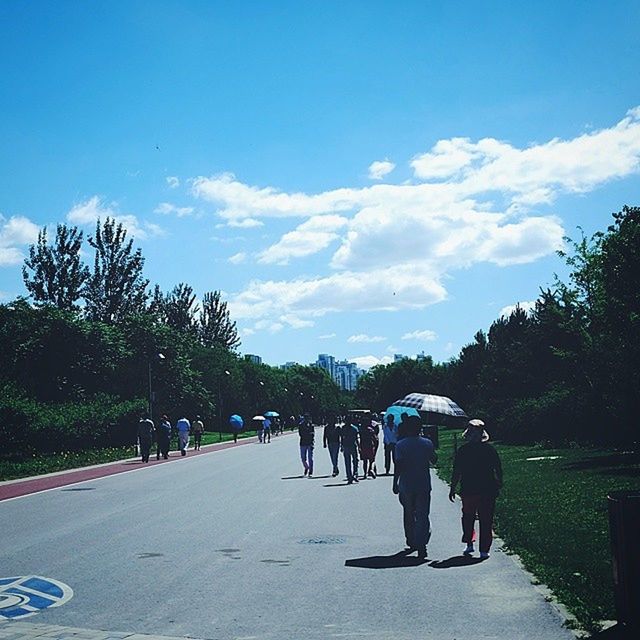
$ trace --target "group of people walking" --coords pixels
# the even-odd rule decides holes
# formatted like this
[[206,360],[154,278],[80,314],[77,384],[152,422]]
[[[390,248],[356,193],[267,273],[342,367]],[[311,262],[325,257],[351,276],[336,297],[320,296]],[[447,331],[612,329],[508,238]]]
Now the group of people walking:
[[146,412],[140,418],[137,430],[137,439],[142,462],[148,463],[150,458],[152,446],[156,443],[156,460],[162,459],[168,459],[171,446],[172,435],[176,435],[181,456],[186,456],[189,447],[191,434],[193,434],[195,450],[200,450],[202,438],[204,431],[204,424],[199,414],[192,422],[185,417],[178,419],[174,428],[166,414],[162,416],[157,426]]
[[[388,476],[393,465],[393,491],[398,497],[403,509],[403,525],[408,552],[417,552],[419,558],[427,558],[427,547],[431,534],[430,512],[431,500],[430,466],[438,461],[433,442],[422,434],[423,428],[419,417],[404,414],[397,425],[393,415],[386,416],[383,422],[383,438],[385,458],[385,471]],[[475,521],[479,520],[479,550],[481,559],[488,559],[493,538],[492,531],[495,502],[503,482],[501,462],[495,448],[488,442],[489,438],[482,420],[474,419],[469,421],[462,436],[464,443],[455,453],[449,495],[449,499],[454,502],[458,493],[462,500],[462,541],[465,545],[463,555],[474,554],[476,538]],[[359,482],[359,459],[363,462],[362,479],[376,477],[377,473],[375,460],[379,442],[380,425],[374,416],[352,417],[343,422],[333,419],[328,421],[323,432],[323,447],[328,449],[334,477],[339,474],[339,453],[343,453],[347,484]],[[301,418],[298,428],[301,459],[305,477],[313,477],[314,426],[308,418]]]

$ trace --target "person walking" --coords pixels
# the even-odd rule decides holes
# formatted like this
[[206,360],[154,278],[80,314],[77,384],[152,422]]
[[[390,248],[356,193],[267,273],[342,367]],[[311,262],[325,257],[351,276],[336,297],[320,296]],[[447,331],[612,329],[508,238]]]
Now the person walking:
[[160,424],[156,431],[156,459],[159,460],[161,455],[165,461],[168,457],[170,447],[171,433],[171,425],[167,416],[163,415],[161,419]]
[[358,457],[359,435],[358,426],[347,418],[348,421],[343,425],[341,433],[341,447],[344,457],[347,480],[348,484],[358,483]]
[[181,456],[186,456],[186,452],[189,444],[189,437],[191,426],[189,420],[183,417],[178,420],[176,424],[176,428],[178,433],[179,449],[180,447]]
[[150,452],[152,444],[154,432],[154,424],[147,413],[141,415],[138,425],[138,432],[137,430],[141,458],[142,462],[147,463],[149,462]]
[[395,447],[397,443],[397,431],[395,423],[395,418],[393,414],[389,414],[385,416],[383,428],[383,444],[384,448],[385,470],[386,475],[390,475],[392,461],[395,466]]
[[375,464],[375,458],[379,444],[379,437],[378,439],[379,428],[376,423],[375,427],[370,418],[362,418],[360,426],[360,453],[363,464],[363,479],[369,477],[376,479]]
[[493,538],[492,528],[496,499],[503,484],[503,476],[501,462],[497,452],[493,446],[488,443],[489,436],[484,427],[484,421],[477,419],[469,421],[463,436],[465,442],[455,454],[449,496],[450,501],[454,502],[458,483],[461,483],[460,494],[462,501],[462,542],[466,544],[464,555],[469,555],[474,552],[475,532],[475,519],[479,519],[479,550],[481,559],[489,558]]
[[341,429],[336,422],[336,418],[330,418],[325,426],[323,434],[323,447],[329,449],[329,453],[332,465],[333,466],[332,477],[335,477],[339,474],[338,459],[340,449],[341,435]]
[[267,444],[266,443],[271,441],[271,421],[268,417],[262,422],[263,428],[263,443]]
[[194,421],[191,426],[191,430],[194,436],[194,450],[201,450],[201,444],[202,436],[204,432],[204,425],[199,414]]
[[304,418],[300,423],[298,429],[299,437],[300,455],[304,470],[304,476],[311,478],[313,474],[313,454],[315,435],[314,426],[308,418]]
[[398,495],[403,509],[403,522],[406,541],[409,552],[416,551],[419,558],[423,559],[427,557],[427,546],[431,533],[429,516],[431,495],[430,463],[434,463],[438,459],[431,441],[419,435],[421,426],[419,417],[411,416],[404,420],[406,433],[405,437],[397,443],[395,450],[395,462],[393,492]]

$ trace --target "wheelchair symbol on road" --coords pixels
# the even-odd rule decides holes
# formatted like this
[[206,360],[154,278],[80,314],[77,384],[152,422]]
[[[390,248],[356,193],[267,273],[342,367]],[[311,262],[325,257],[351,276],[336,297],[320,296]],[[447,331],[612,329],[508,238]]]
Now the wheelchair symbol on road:
[[44,609],[61,606],[73,597],[73,591],[68,585],[52,579],[32,575],[19,577],[0,578],[0,620],[12,620],[33,615]]

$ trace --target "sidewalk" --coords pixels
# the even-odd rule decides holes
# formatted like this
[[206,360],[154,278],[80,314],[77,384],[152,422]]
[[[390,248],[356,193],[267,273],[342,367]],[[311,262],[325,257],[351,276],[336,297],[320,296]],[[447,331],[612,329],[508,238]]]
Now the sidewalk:
[[[173,462],[183,459],[179,451],[171,451],[168,460],[161,459],[157,461],[153,455],[148,463],[144,463],[138,458],[133,458],[75,469],[61,471],[43,475],[0,482],[0,501],[11,499],[43,491],[54,489],[116,474],[140,470],[151,466]],[[205,445],[198,451],[191,449],[186,453],[188,458],[208,453],[215,451],[257,442],[257,437],[240,438],[236,444],[232,441]]]

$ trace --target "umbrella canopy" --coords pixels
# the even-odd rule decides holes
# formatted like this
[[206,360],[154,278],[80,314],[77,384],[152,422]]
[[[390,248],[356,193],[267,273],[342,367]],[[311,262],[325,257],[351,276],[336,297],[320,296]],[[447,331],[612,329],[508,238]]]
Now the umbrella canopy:
[[385,420],[388,415],[394,415],[394,424],[397,425],[401,422],[401,414],[406,413],[410,416],[419,416],[419,412],[414,408],[406,406],[401,406],[393,405],[388,407],[385,413]]
[[457,417],[467,417],[466,414],[454,401],[447,397],[435,395],[418,393],[410,393],[402,399],[395,402],[394,405],[404,407],[410,407],[420,411],[433,413]]
[[263,421],[266,419],[265,417],[261,415],[257,415],[252,418],[252,420],[257,421]]
[[243,429],[242,428],[244,424],[242,417],[236,414],[234,414],[230,416],[229,421],[230,425],[234,428],[240,430],[238,429]]
[[266,417],[279,417],[280,414],[278,412],[272,411],[268,411],[263,415]]

